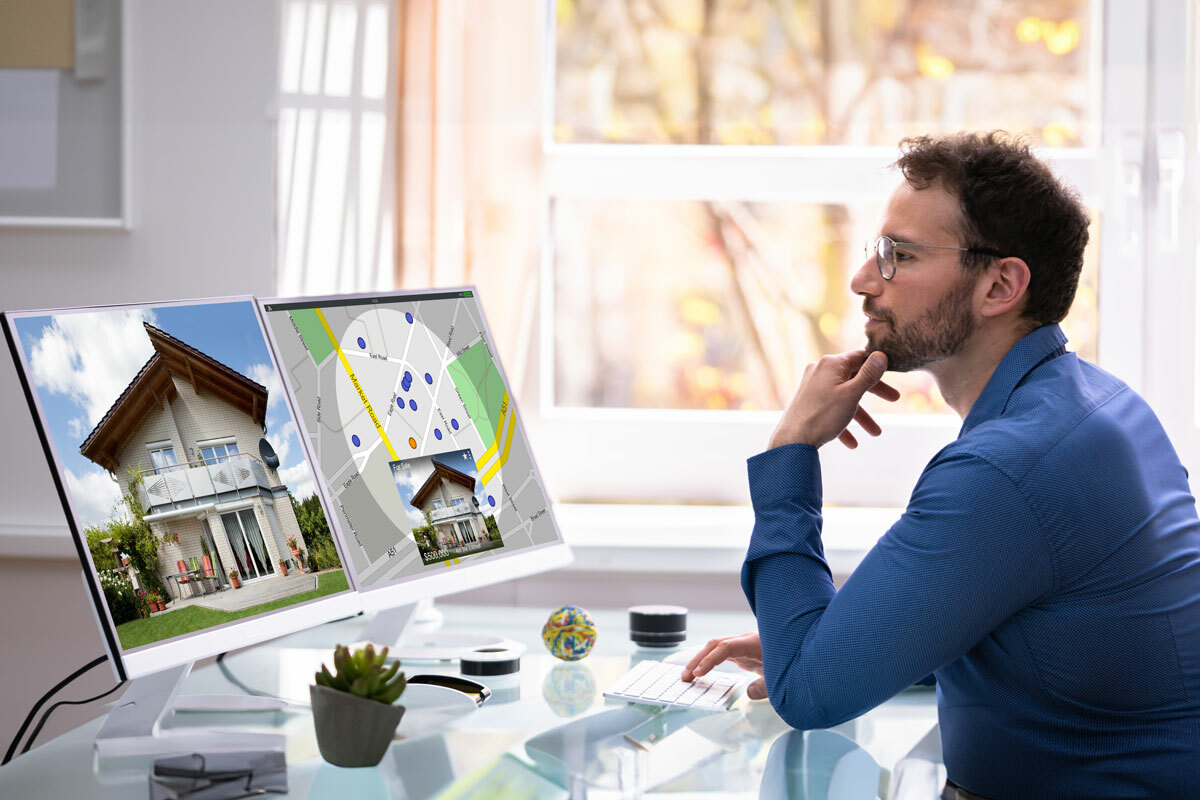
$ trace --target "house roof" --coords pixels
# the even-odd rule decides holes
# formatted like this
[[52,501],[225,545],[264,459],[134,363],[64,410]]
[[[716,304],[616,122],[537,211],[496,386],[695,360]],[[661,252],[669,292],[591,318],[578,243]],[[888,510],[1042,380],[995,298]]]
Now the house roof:
[[204,391],[251,416],[258,425],[265,424],[267,401],[266,388],[165,332],[147,323],[142,323],[155,351],[80,446],[80,451],[84,456],[114,473],[118,468],[117,456],[125,443],[152,408],[156,407],[164,397],[172,402],[178,394],[172,376],[189,382],[198,394]]
[[459,484],[473,492],[475,485],[475,479],[470,476],[438,462],[433,460],[433,472],[416,492],[410,504],[419,509],[423,509],[424,504],[430,497],[443,479]]

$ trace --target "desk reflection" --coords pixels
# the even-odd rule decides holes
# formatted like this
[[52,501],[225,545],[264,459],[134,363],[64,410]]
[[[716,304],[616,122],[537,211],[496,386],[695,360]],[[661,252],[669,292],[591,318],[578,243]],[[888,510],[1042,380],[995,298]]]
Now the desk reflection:
[[875,800],[879,795],[882,769],[868,753],[848,738],[828,730],[804,731],[790,730],[776,739],[769,752],[760,787],[760,800]]

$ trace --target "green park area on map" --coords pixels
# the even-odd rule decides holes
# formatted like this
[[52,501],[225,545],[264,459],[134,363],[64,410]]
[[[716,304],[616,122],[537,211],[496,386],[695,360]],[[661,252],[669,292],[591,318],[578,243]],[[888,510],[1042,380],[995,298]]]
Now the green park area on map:
[[496,437],[496,429],[506,397],[506,393],[502,378],[482,339],[467,350],[448,366],[448,371],[485,447],[491,447]]
[[315,309],[296,309],[288,312],[297,328],[302,339],[316,364],[321,364],[333,349],[333,344],[322,323]]

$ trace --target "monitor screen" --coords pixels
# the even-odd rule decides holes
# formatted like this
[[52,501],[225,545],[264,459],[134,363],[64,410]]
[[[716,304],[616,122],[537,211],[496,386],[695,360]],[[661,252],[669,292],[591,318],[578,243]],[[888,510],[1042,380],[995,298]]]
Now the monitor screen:
[[570,555],[557,528],[545,487],[536,465],[475,289],[469,288],[317,298],[259,300],[278,357],[284,380],[321,472],[321,486],[345,545],[348,565],[369,609],[467,589],[568,563]]
[[84,579],[118,676],[129,679],[359,612],[361,605],[325,508],[254,300],[248,298],[5,313],[4,326],[84,568]]

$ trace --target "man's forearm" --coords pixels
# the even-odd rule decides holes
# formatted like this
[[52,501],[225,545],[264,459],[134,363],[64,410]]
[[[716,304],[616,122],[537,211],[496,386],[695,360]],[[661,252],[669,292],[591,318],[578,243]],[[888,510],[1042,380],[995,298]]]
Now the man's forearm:
[[807,728],[827,726],[825,712],[814,700],[808,686],[796,680],[794,666],[811,630],[836,592],[821,544],[821,489],[819,461],[815,448],[798,444],[777,448],[750,459],[748,466],[756,522],[742,573],[742,585],[758,623],[768,695],[777,711],[793,726]]

